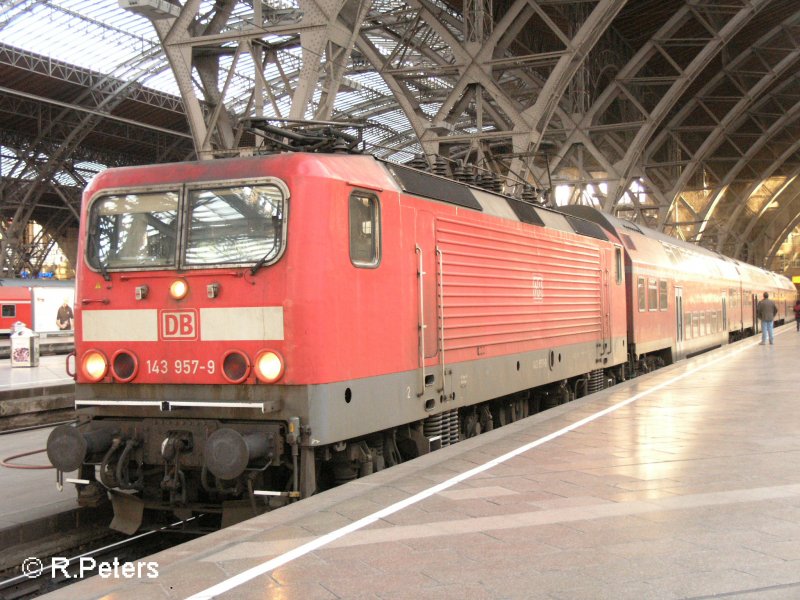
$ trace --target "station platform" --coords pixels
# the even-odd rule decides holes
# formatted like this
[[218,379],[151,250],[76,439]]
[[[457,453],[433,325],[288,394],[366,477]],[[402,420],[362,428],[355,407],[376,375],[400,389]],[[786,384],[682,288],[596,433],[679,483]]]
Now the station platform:
[[[40,335],[40,355],[66,354],[74,350],[74,335],[55,334],[44,334]],[[7,336],[0,339],[0,359],[5,359],[10,357],[11,342]]]
[[[64,486],[63,491],[59,492],[56,486],[56,473],[54,469],[14,469],[0,466],[0,487],[7,492],[0,495],[0,540],[3,540],[3,531],[39,519],[77,508],[76,494],[73,486]],[[0,460],[10,456],[45,448],[48,435],[53,428],[43,428],[0,437]],[[45,453],[18,459],[13,464],[21,466],[47,466],[49,462]],[[75,473],[66,475],[71,478]]]
[[0,393],[8,391],[74,384],[74,379],[66,373],[66,357],[62,355],[41,356],[37,367],[12,367],[10,359],[0,359]]
[[800,335],[791,324],[778,329],[774,346],[761,346],[752,338],[691,359],[468,440],[144,559],[157,564],[157,574],[86,579],[45,597],[56,599],[265,598],[299,599],[496,598],[527,599],[800,598]]
[[[56,486],[56,475],[53,469],[32,469],[24,467],[49,465],[46,454],[41,453],[11,461],[14,465],[21,468],[10,468],[0,465],[0,489],[5,490],[0,499],[0,555],[12,545],[35,535],[41,535],[62,523],[63,515],[77,509],[76,495],[73,486],[67,486],[60,493]],[[57,391],[64,396],[68,395],[63,391],[74,384],[74,380],[66,372],[64,355],[40,356],[39,365],[35,367],[12,367],[8,358],[0,360],[0,419],[20,409],[20,404],[29,402],[32,409],[47,400],[39,400],[58,396],[48,396],[49,391]],[[12,456],[45,448],[51,427],[25,431],[0,432],[0,461]],[[48,525],[48,519],[53,519],[52,525]],[[36,528],[31,528],[32,523],[37,523]],[[4,562],[0,556],[0,567]]]

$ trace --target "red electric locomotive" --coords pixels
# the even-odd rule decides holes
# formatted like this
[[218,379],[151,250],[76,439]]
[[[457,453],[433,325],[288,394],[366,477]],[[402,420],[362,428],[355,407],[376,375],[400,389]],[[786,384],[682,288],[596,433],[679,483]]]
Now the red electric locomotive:
[[29,326],[32,322],[32,303],[31,292],[29,288],[16,286],[10,287],[2,286],[0,289],[0,334],[10,335],[16,322],[22,322]]
[[139,527],[144,507],[178,512],[225,510],[226,523],[264,506],[258,496],[301,497],[524,416],[541,404],[559,403],[602,383],[610,373],[621,377],[627,354],[625,295],[621,244],[597,225],[425,173],[360,155],[285,153],[265,156],[110,170],[96,176],[85,192],[80,237],[76,321],[76,401],[81,423],[55,429],[48,442],[48,457],[61,473],[78,470],[79,500],[111,492],[116,528],[130,532]]

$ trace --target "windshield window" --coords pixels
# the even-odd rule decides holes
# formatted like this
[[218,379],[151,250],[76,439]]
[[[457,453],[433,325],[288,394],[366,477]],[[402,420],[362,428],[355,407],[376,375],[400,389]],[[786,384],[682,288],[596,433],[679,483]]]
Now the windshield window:
[[276,185],[264,184],[259,185],[193,190],[189,192],[189,215],[188,236],[185,260],[187,265],[257,263],[268,264],[277,258],[280,253],[282,243],[284,210],[284,196]]
[[102,197],[93,204],[90,218],[89,261],[92,266],[100,269],[151,266],[171,266],[175,264],[177,225],[178,192],[157,192],[152,193],[113,195]]

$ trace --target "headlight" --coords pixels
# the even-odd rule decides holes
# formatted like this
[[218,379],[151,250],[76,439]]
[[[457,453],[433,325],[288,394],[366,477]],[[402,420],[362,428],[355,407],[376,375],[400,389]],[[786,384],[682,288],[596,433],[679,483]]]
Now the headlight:
[[138,360],[134,354],[124,350],[120,350],[112,357],[112,372],[115,378],[121,382],[127,382],[132,380],[136,375],[138,371]]
[[268,383],[274,383],[280,379],[284,372],[284,363],[282,357],[277,352],[271,351],[263,351],[257,355],[255,363],[255,372],[258,379],[263,382]]
[[233,350],[225,354],[223,358],[222,368],[224,377],[231,383],[241,383],[248,377],[251,367],[248,357],[241,352]]
[[92,382],[97,382],[103,379],[107,373],[108,369],[108,361],[104,354],[96,350],[89,350],[84,355],[81,363],[82,367],[82,371],[85,377]]
[[171,297],[176,300],[180,300],[184,298],[188,293],[189,289],[188,284],[185,280],[181,279],[177,279],[170,285],[169,292]]

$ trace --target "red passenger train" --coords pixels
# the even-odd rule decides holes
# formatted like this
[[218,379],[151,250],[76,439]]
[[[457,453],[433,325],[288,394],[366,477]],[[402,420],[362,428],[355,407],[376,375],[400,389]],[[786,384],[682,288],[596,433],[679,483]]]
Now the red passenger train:
[[85,191],[80,235],[75,342],[76,400],[80,423],[55,429],[48,441],[48,457],[60,472],[78,471],[79,500],[89,502],[110,494],[115,510],[114,528],[132,532],[140,526],[144,510],[222,512],[225,524],[275,505],[362,476],[592,391],[642,370],[711,348],[754,328],[751,297],[768,290],[778,297],[782,319],[794,288],[787,280],[593,211],[557,212],[361,154],[280,153],[266,156],[107,170],[96,177]]
[[43,279],[22,279],[0,278],[0,337],[6,337],[12,333],[16,324],[20,323],[38,333],[64,333],[72,327],[59,326],[58,317],[58,310],[64,303],[71,307],[74,303],[74,284],[70,281],[63,281]]

